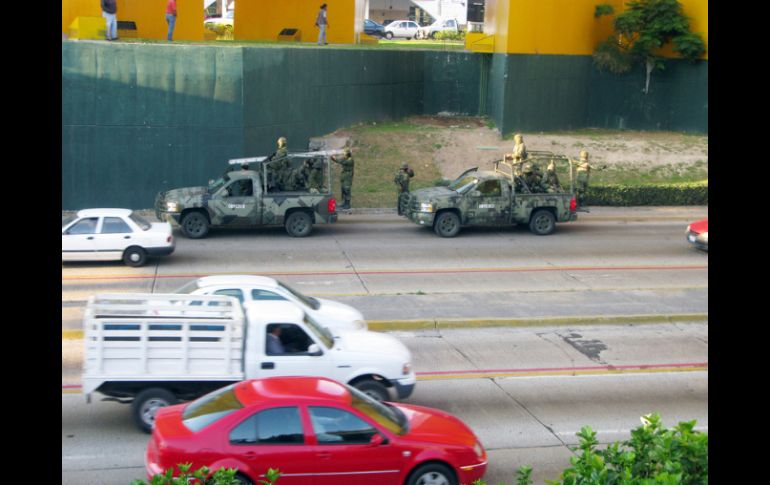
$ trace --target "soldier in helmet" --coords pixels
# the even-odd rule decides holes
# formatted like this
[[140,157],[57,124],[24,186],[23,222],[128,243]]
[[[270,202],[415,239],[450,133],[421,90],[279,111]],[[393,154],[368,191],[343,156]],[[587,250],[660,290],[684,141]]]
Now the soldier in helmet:
[[350,203],[352,182],[354,173],[354,161],[352,157],[352,153],[350,148],[345,148],[345,157],[339,161],[332,155],[331,160],[341,165],[341,169],[340,181],[343,203],[340,209],[350,209]]
[[401,215],[402,211],[401,202],[405,193],[409,193],[409,186],[410,180],[414,175],[414,171],[410,168],[406,162],[403,162],[399,170],[394,177],[394,182],[397,187],[397,206],[398,214]]
[[522,167],[523,177],[525,183],[530,192],[535,193],[545,192],[546,190],[542,183],[542,175],[539,166],[531,162],[525,162]]
[[576,165],[576,180],[577,202],[578,206],[582,206],[588,188],[590,171],[593,167],[589,162],[589,153],[585,150],[580,151],[580,159]]
[[505,160],[510,162],[513,167],[515,175],[521,176],[522,174],[521,166],[528,157],[526,146],[523,141],[523,138],[521,134],[517,134],[513,137],[515,142],[513,152],[505,155]]
[[546,185],[548,193],[560,192],[562,191],[556,171],[555,161],[552,159],[547,167],[544,182],[545,187]]
[[324,163],[322,158],[316,158],[304,161],[307,168],[303,167],[303,168],[307,174],[307,187],[310,193],[318,193],[323,190],[324,174],[323,176]]
[[288,152],[286,147],[287,141],[284,136],[278,138],[277,143],[278,147],[276,151],[268,157],[267,162],[273,162],[268,164],[268,174],[269,186],[275,190],[286,190],[284,186],[288,184],[288,180],[291,176],[291,161],[287,158]]

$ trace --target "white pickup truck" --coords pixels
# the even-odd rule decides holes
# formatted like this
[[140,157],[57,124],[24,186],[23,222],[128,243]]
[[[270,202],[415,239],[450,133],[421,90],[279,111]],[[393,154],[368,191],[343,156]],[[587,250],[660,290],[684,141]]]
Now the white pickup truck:
[[[88,402],[96,391],[113,400],[132,404],[131,412],[136,425],[147,432],[151,430],[156,410],[160,407],[195,398],[234,382],[252,378],[301,375],[327,377],[353,386],[379,400],[389,400],[393,393],[397,399],[407,398],[413,391],[416,379],[411,363],[411,353],[399,340],[387,334],[365,331],[340,331],[334,336],[294,303],[286,301],[252,301],[241,305],[235,297],[215,295],[150,294],[104,294],[90,297],[85,312],[85,353],[82,388]],[[268,345],[268,339],[280,339],[278,354],[274,342]],[[190,307],[193,301],[204,303]]]

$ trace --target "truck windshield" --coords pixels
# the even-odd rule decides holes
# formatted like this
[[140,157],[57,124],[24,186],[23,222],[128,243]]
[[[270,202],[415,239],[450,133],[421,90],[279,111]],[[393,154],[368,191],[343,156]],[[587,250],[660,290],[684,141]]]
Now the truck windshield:
[[479,180],[475,177],[470,175],[459,178],[450,184],[449,188],[461,194],[466,192],[475,185]]
[[198,281],[197,279],[191,282],[186,284],[180,288],[175,291],[174,293],[181,294],[191,294],[196,290],[199,288]]
[[319,301],[315,298],[309,297],[295,290],[282,282],[278,281],[278,285],[293,295],[303,303],[314,310],[318,310],[321,306]]
[[196,432],[243,407],[242,403],[238,400],[234,392],[234,384],[222,388],[210,393],[190,403],[184,410],[182,418],[184,425],[192,431]]
[[346,385],[351,394],[351,405],[355,408],[392,432],[401,436],[408,432],[408,420],[402,411],[395,407],[386,403],[377,401],[358,390],[348,385]]
[[314,333],[317,338],[323,342],[327,349],[331,349],[334,343],[334,339],[332,335],[326,327],[323,327],[316,322],[310,317],[305,313],[304,322],[310,330]]

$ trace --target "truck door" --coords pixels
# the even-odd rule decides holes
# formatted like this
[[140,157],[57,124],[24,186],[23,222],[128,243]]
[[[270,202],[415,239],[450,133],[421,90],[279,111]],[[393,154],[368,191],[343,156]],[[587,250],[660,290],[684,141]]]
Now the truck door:
[[502,224],[508,221],[510,210],[510,198],[508,184],[501,183],[501,179],[490,179],[481,182],[472,190],[467,194],[468,202],[468,221],[477,224]]
[[215,194],[209,202],[211,208],[221,220],[222,225],[255,225],[261,222],[262,203],[261,188],[258,177],[239,177],[232,180]]
[[[264,333],[264,345],[256,350],[260,351],[258,375],[248,377],[298,376],[303,375],[322,376],[334,378],[334,365],[331,357],[330,348],[321,342],[317,342],[303,327],[294,323],[271,323],[261,328]],[[310,349],[311,345],[317,345],[321,353],[311,354]]]

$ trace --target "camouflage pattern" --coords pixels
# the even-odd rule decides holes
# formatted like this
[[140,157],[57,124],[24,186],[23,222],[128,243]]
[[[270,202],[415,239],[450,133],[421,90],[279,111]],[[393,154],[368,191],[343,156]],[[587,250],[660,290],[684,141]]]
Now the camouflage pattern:
[[563,191],[562,190],[556,171],[555,165],[552,160],[548,165],[543,183],[547,188],[547,192],[552,193]]
[[308,160],[309,172],[307,179],[307,188],[312,192],[318,191],[319,192],[324,190],[323,184],[324,178],[324,163],[322,159],[318,158]]
[[405,210],[406,202],[405,195],[409,193],[409,186],[410,180],[414,175],[414,171],[408,167],[408,164],[402,162],[401,169],[395,174],[394,181],[397,187],[397,211],[398,215],[403,215]]
[[334,157],[331,157],[331,160],[337,163],[341,166],[340,185],[341,183],[341,194],[343,201],[343,208],[350,208],[351,191],[354,172],[355,163],[350,150],[347,150],[344,158],[338,160]]
[[564,222],[576,220],[577,216],[570,208],[572,193],[544,193],[520,193],[512,183],[510,175],[496,171],[488,171],[472,169],[463,174],[448,187],[437,187],[415,190],[405,195],[405,217],[418,224],[432,226],[436,218],[442,211],[453,210],[458,216],[462,225],[488,225],[529,224],[532,212],[538,209],[548,209],[553,213],[557,222]]
[[[268,172],[269,163],[253,163],[254,170],[241,170],[230,172],[207,187],[189,187],[160,192],[155,199],[155,213],[158,220],[181,224],[184,215],[191,210],[203,211],[207,216],[211,227],[259,226],[276,224],[282,225],[290,210],[301,208],[311,214],[314,223],[334,223],[337,219],[337,214],[328,212],[328,203],[332,196],[330,191],[314,194],[306,193],[266,192],[263,183],[263,174]],[[237,186],[241,189],[245,181],[247,185],[251,181],[252,195],[246,195],[232,190]],[[168,203],[176,204],[176,210],[169,212]],[[325,162],[320,158],[322,168]]]

